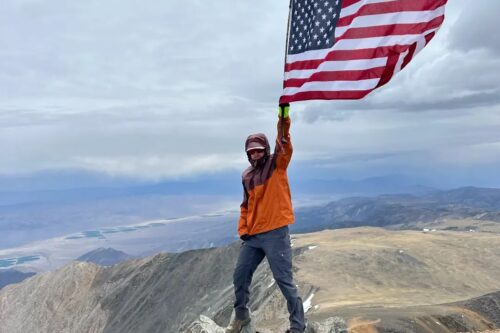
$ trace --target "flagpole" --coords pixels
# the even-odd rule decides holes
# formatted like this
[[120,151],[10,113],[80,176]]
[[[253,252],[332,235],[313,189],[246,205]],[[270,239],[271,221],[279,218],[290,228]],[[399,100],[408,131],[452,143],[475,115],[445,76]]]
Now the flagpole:
[[[288,17],[286,33],[285,46],[284,67],[286,67],[288,51],[290,26],[292,15],[292,8],[293,0],[290,0],[289,5],[289,13]],[[280,140],[282,144],[288,143],[284,136],[284,110],[285,106],[279,106],[280,110],[281,131],[280,136],[281,136]],[[285,87],[285,73],[286,71],[284,69],[283,86],[283,90]]]
[[[286,35],[285,44],[285,48],[284,65],[286,66],[288,52],[289,34],[291,21],[292,15],[292,8],[293,0],[290,0],[289,5],[289,12],[287,24]],[[285,80],[284,80],[283,81],[283,87],[284,89],[284,84]],[[285,72],[284,74],[284,79],[285,79]]]

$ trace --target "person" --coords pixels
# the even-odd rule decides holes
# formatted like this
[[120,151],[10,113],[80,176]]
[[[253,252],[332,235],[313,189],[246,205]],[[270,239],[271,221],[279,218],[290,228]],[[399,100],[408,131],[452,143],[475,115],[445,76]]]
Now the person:
[[[266,257],[275,280],[287,302],[290,324],[290,329],[286,332],[295,333],[302,333],[305,329],[305,324],[303,304],[293,279],[292,270],[292,252],[288,225],[294,223],[294,216],[287,174],[287,168],[290,162],[293,150],[289,132],[291,121],[289,115],[289,105],[280,105],[279,111],[278,132],[274,154],[270,154],[270,145],[265,135],[261,133],[249,135],[245,143],[245,149],[250,165],[242,174],[243,192],[243,201],[240,207],[240,216],[238,224],[238,234],[243,241],[233,276],[233,280],[235,296],[234,310],[235,314],[232,321],[226,329],[226,333],[238,333],[251,321],[248,305],[250,293],[250,286],[253,274],[262,260]],[[280,133],[285,140],[280,141]]]

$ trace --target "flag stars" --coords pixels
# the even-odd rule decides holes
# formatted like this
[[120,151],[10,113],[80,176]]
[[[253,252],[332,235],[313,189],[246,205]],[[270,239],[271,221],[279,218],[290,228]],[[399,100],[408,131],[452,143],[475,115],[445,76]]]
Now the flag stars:
[[292,10],[291,32],[289,54],[296,54],[311,50],[324,49],[332,46],[335,40],[333,36],[335,29],[336,19],[340,10],[340,6],[334,7],[335,0],[293,0],[294,7]]

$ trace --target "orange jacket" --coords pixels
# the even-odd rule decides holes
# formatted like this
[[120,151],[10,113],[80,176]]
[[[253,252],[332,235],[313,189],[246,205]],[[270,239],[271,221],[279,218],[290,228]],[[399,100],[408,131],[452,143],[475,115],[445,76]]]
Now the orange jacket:
[[[294,216],[288,179],[286,170],[292,156],[293,149],[290,137],[289,130],[291,121],[289,117],[284,119],[284,136],[288,143],[282,144],[277,138],[274,154],[270,154],[270,146],[267,139],[264,134],[255,134],[248,137],[245,144],[245,151],[251,143],[258,143],[266,148],[266,155],[259,165],[256,163],[245,170],[242,175],[242,180],[244,192],[238,228],[239,235],[253,235],[273,230],[286,225],[294,223]],[[281,124],[279,120],[278,125],[278,134],[281,129]]]

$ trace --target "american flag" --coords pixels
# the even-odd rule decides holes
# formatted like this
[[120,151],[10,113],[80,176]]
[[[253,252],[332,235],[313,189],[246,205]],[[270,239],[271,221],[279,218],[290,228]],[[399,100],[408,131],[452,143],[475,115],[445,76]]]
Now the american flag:
[[283,94],[280,98],[280,103],[287,103],[296,101],[316,99],[360,99],[375,89],[385,84],[398,72],[405,67],[420,50],[432,39],[444,20],[445,7],[447,0],[292,0],[285,69]]

